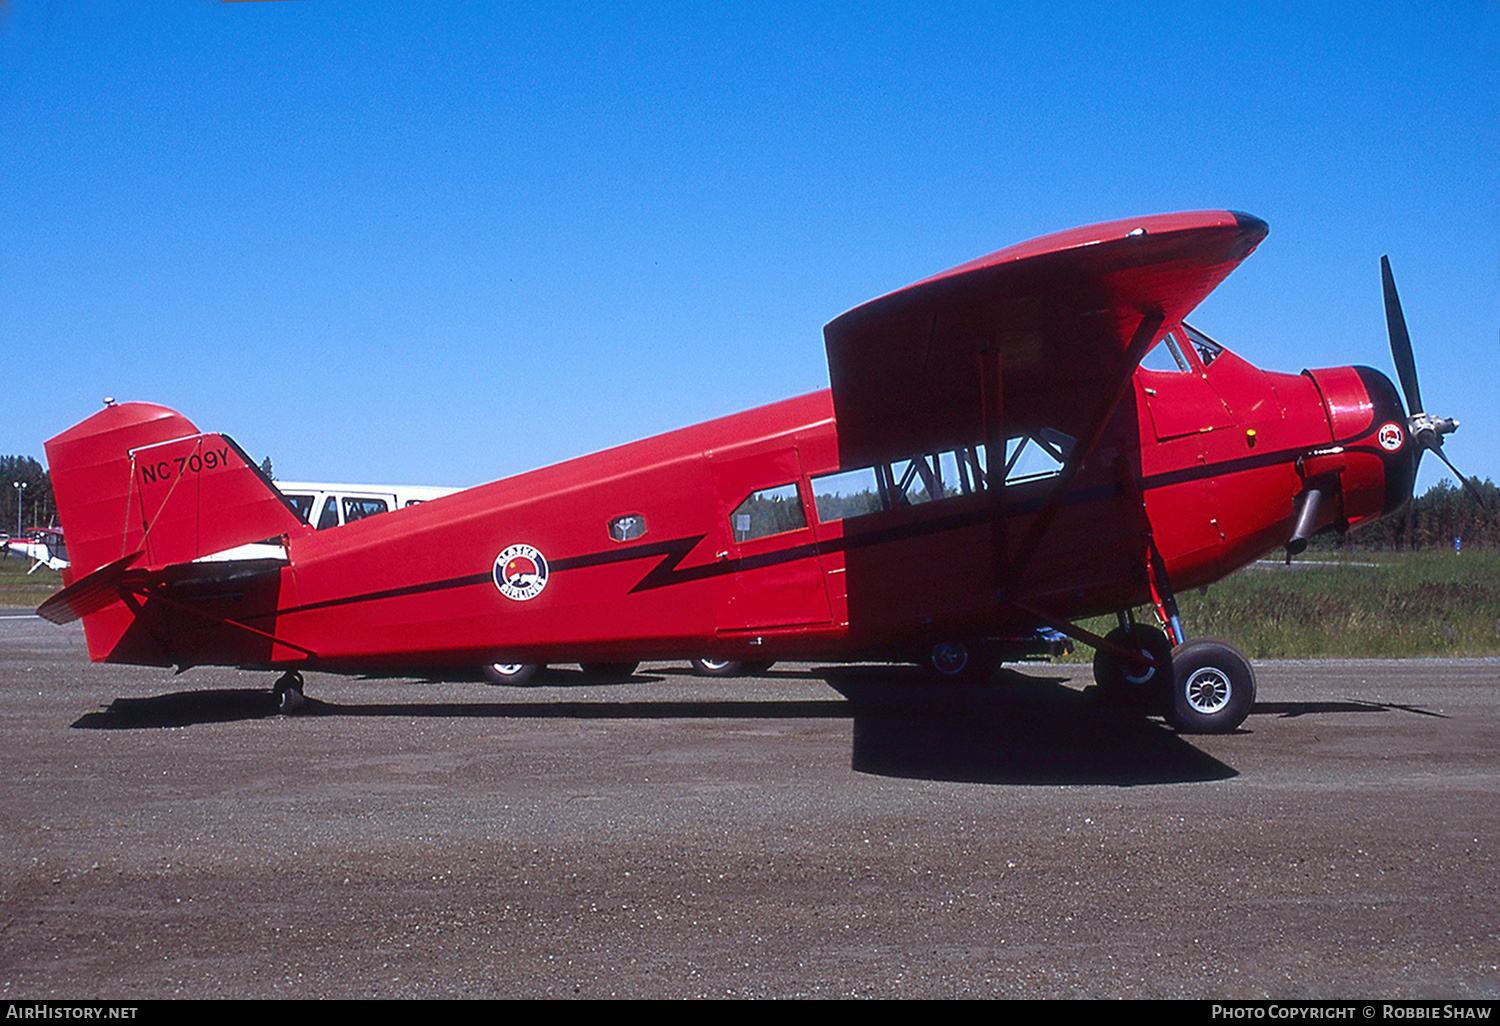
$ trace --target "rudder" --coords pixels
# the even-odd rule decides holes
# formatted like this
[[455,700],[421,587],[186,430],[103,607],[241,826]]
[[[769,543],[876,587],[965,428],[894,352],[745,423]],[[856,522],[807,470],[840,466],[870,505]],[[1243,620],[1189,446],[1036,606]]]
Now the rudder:
[[154,567],[186,562],[247,543],[309,530],[288,503],[232,440],[220,434],[203,434],[187,418],[165,407],[147,403],[126,403],[109,406],[45,443],[53,490],[72,562],[65,579],[70,582],[131,553],[142,552],[141,566]]

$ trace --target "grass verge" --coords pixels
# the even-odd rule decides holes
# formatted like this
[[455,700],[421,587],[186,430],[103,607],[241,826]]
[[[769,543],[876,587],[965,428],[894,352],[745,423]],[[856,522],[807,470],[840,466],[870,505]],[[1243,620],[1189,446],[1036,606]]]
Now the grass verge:
[[[1298,560],[1288,567],[1277,562],[1257,563],[1207,588],[1178,596],[1180,611],[1189,637],[1221,637],[1254,658],[1394,657],[1500,655],[1500,552],[1464,552],[1345,553],[1342,557]],[[1090,630],[1102,634],[1115,625],[1113,616],[1084,622]],[[1138,618],[1155,623],[1149,611],[1137,610]],[[1077,655],[1092,658],[1091,650],[1083,649]]]
[[32,564],[28,558],[12,555],[7,558],[0,559],[0,608],[34,608],[62,587],[60,573],[41,566],[32,574],[27,573]]

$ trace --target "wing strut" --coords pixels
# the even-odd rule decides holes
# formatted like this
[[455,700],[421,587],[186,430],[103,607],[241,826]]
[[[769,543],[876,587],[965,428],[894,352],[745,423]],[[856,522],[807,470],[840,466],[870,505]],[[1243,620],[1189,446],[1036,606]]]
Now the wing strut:
[[1012,602],[1014,608],[1062,634],[1087,644],[1094,648],[1108,651],[1124,661],[1139,661],[1159,669],[1164,665],[1147,652],[1132,650],[1091,632],[1077,624],[1056,618],[1043,611],[1021,602]]
[[993,581],[1003,589],[1009,560],[1005,492],[1007,474],[1004,467],[1006,444],[1002,357],[997,347],[981,350],[981,380],[984,441],[988,464],[992,468],[999,468],[999,472],[989,474],[986,491],[990,524]]
[[[1160,308],[1145,313],[1120,361],[1120,372],[1114,387],[1097,409],[1087,431],[1070,453],[1046,504],[1033,521],[1016,554],[1015,560],[999,574],[1005,550],[997,550],[997,566],[998,598],[1005,601],[1007,594],[1022,578],[1040,542],[1050,527],[1079,469],[1097,447],[1110,420],[1133,380],[1134,370],[1157,337],[1166,317]],[[990,493],[993,497],[1001,491],[992,480]],[[987,435],[987,453],[996,453]],[[986,408],[986,429],[989,430],[987,403]],[[992,498],[992,517],[995,509]]]

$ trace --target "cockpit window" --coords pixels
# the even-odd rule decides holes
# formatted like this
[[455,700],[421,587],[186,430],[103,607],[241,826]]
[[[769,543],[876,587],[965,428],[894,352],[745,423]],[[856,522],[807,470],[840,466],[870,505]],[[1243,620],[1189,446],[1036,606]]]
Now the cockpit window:
[[1191,367],[1183,353],[1174,332],[1168,332],[1162,338],[1146,355],[1140,365],[1148,370],[1174,372],[1189,372]]
[[1223,351],[1223,347],[1218,344],[1196,329],[1184,324],[1183,330],[1187,338],[1199,354],[1202,363],[1206,367],[1212,363]]

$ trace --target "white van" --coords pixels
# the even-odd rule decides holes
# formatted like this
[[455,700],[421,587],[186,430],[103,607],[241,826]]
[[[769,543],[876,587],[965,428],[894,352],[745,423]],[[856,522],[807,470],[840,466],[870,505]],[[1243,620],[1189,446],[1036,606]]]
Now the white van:
[[451,494],[462,489],[430,486],[405,486],[278,481],[272,482],[304,520],[320,530],[338,526],[364,518]]

